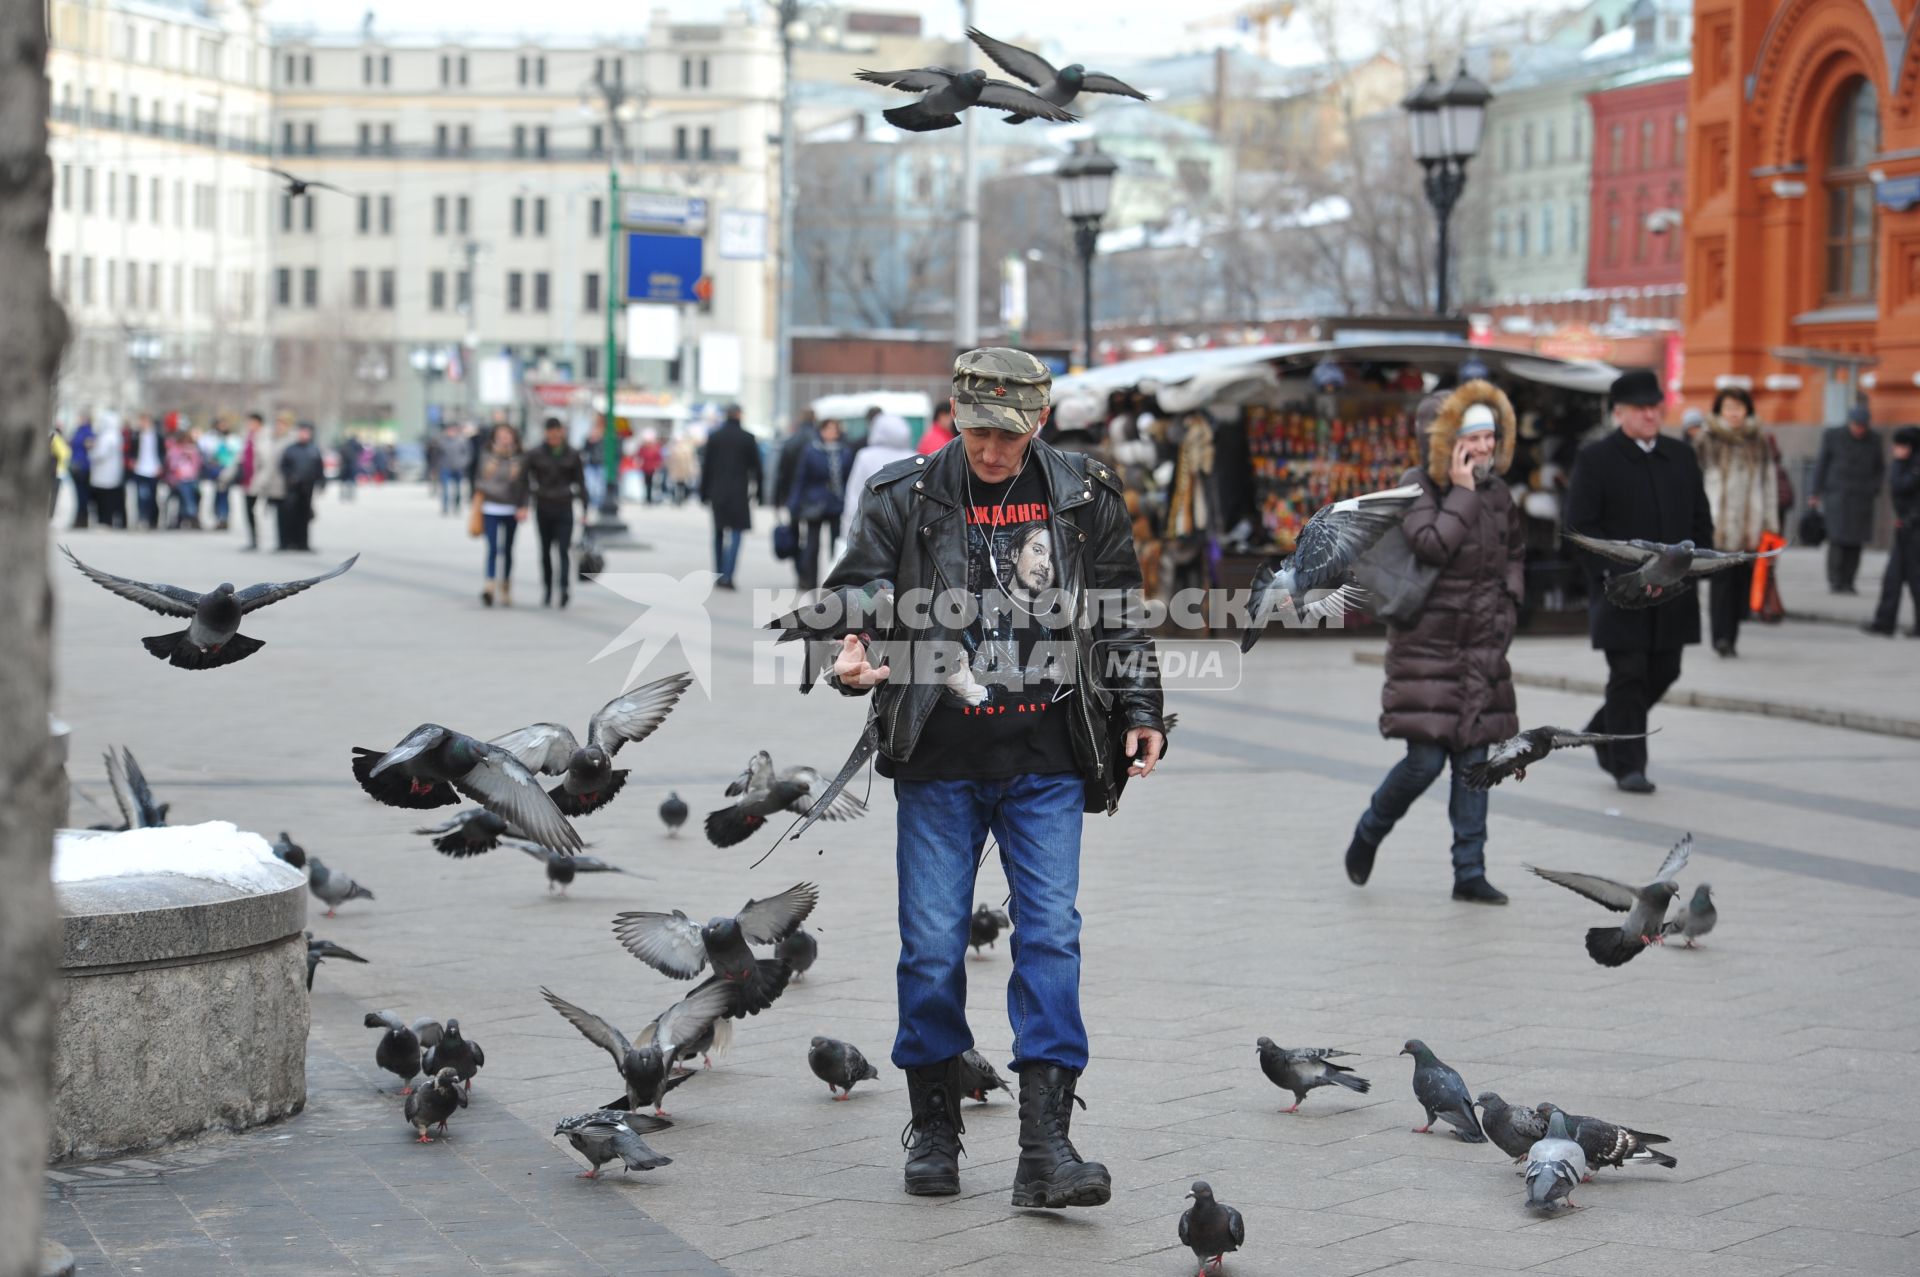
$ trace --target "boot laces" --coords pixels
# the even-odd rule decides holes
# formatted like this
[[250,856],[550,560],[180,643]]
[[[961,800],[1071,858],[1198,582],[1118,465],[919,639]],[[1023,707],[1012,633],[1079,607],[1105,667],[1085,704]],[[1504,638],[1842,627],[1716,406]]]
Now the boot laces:
[[966,1151],[959,1137],[964,1130],[956,1095],[945,1085],[930,1088],[921,1104],[917,1105],[900,1135],[902,1149],[911,1152],[923,1149],[957,1157]]
[[1073,1105],[1077,1104],[1082,1110],[1086,1109],[1085,1101],[1068,1087],[1049,1088],[1041,1095],[1037,1115],[1047,1136],[1062,1141],[1078,1160],[1079,1156],[1070,1140],[1070,1122]]

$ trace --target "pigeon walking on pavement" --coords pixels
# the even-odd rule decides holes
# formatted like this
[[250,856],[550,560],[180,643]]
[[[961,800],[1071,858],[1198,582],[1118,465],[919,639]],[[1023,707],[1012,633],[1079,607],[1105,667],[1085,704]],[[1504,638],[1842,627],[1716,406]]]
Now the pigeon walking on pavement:
[[1217,1273],[1221,1269],[1224,1255],[1238,1250],[1245,1240],[1244,1221],[1239,1211],[1217,1200],[1208,1182],[1195,1180],[1187,1197],[1195,1203],[1183,1212],[1178,1223],[1178,1236],[1181,1243],[1193,1251],[1200,1265],[1195,1277],[1204,1277],[1210,1268]]
[[981,902],[969,919],[969,943],[974,953],[978,954],[982,946],[996,947],[997,939],[1003,930],[1011,928],[1012,923],[1008,915],[1003,911]]
[[361,787],[379,802],[390,806],[419,809],[453,805],[461,794],[491,811],[540,844],[567,852],[580,851],[583,841],[528,769],[507,750],[435,724],[422,724],[386,753],[355,746],[352,770]]
[[799,927],[818,902],[818,888],[805,881],[764,900],[750,900],[735,916],[714,916],[703,927],[678,910],[668,913],[627,911],[616,915],[614,931],[623,946],[635,957],[671,977],[691,980],[710,964],[723,983],[735,990],[734,1015],[756,1014],[770,1005],[790,980],[792,966],[780,958],[756,959],[748,945],[776,945]]
[[1370,1091],[1370,1081],[1354,1073],[1352,1068],[1331,1063],[1333,1057],[1348,1057],[1355,1053],[1329,1048],[1284,1048],[1277,1045],[1268,1036],[1257,1038],[1256,1049],[1261,1071],[1273,1084],[1293,1093],[1294,1105],[1279,1111],[1283,1113],[1297,1113],[1301,1102],[1311,1089],[1332,1085],[1338,1085],[1362,1094]]
[[[760,750],[750,761],[746,770],[727,787],[726,794],[736,800],[733,805],[709,813],[704,825],[710,842],[722,848],[736,845],[761,830],[769,816],[784,811],[804,815],[813,812],[817,797],[828,787],[828,780],[812,766],[797,765],[775,773],[769,753]],[[866,807],[857,797],[842,790],[830,799],[818,816],[830,821],[855,819],[866,814]]]
[[566,895],[566,888],[579,873],[617,873],[631,876],[627,870],[590,855],[570,855],[519,839],[505,839],[506,844],[544,863],[549,893],[557,889],[560,895]]
[[316,939],[309,930],[306,934],[307,948],[307,989],[311,991],[316,970],[322,960],[335,959],[364,964],[369,960],[329,940]]
[[1649,1145],[1670,1143],[1669,1137],[1627,1128],[1596,1118],[1565,1113],[1550,1102],[1543,1102],[1535,1108],[1539,1119],[1550,1120],[1555,1113],[1562,1116],[1574,1139],[1584,1151],[1589,1166],[1595,1170],[1602,1166],[1622,1167],[1628,1163],[1659,1165],[1670,1169],[1677,1166],[1677,1159]]
[[1488,790],[1509,777],[1523,782],[1528,768],[1548,757],[1554,750],[1578,746],[1607,745],[1617,741],[1642,739],[1658,731],[1634,734],[1614,734],[1579,732],[1550,726],[1528,730],[1490,746],[1485,761],[1470,766],[1465,777],[1466,786],[1473,790]]
[[428,1073],[438,1073],[450,1067],[469,1092],[476,1072],[484,1065],[485,1058],[483,1050],[477,1042],[463,1036],[458,1019],[449,1017],[445,1022],[439,1041],[429,1046],[423,1058],[422,1069]]
[[1733,569],[1784,553],[1784,546],[1763,552],[1721,551],[1697,546],[1691,539],[1669,544],[1646,540],[1612,540],[1589,537],[1568,528],[1562,535],[1585,551],[1600,558],[1632,566],[1633,570],[1606,575],[1602,589],[1608,602],[1621,609],[1643,609],[1666,603],[1692,589],[1695,578]]
[[671,1163],[673,1158],[655,1152],[641,1136],[641,1131],[650,1132],[668,1128],[673,1124],[665,1119],[617,1110],[600,1109],[565,1118],[556,1125],[553,1135],[566,1137],[573,1148],[589,1160],[590,1169],[576,1177],[596,1180],[603,1164],[616,1160],[622,1162],[622,1170],[651,1170]]
[[732,994],[724,985],[710,979],[671,1007],[650,1026],[654,1040],[639,1047],[605,1020],[543,988],[539,991],[548,1004],[591,1042],[610,1053],[626,1086],[622,1100],[602,1107],[638,1111],[650,1107],[659,1116],[666,1093],[694,1074],[674,1072],[673,1066],[686,1050],[686,1044],[697,1039],[730,1009]]
[[1528,1190],[1527,1205],[1533,1209],[1550,1210],[1556,1201],[1564,1200],[1570,1209],[1578,1209],[1569,1196],[1575,1187],[1589,1177],[1587,1161],[1581,1145],[1569,1137],[1563,1115],[1556,1113],[1549,1120],[1547,1134],[1530,1146],[1526,1156],[1525,1176]]
[[342,871],[332,870],[316,856],[308,855],[306,867],[310,890],[314,896],[327,904],[326,917],[334,917],[339,904],[358,898],[375,899],[374,894]]
[[895,71],[858,70],[854,77],[864,82],[924,95],[916,102],[883,111],[883,118],[895,127],[910,132],[936,131],[959,126],[959,112],[974,107],[1003,110],[1023,117],[1073,123],[1078,117],[1020,86],[1006,81],[990,79],[983,69],[957,73],[938,66]]
[[840,1093],[832,1095],[835,1100],[842,1101],[850,1098],[852,1087],[859,1081],[879,1078],[879,1072],[854,1045],[824,1036],[814,1036],[811,1040],[807,1058],[811,1072],[829,1086],[830,1093],[838,1089]]
[[469,1106],[468,1096],[461,1090],[456,1069],[445,1067],[436,1071],[427,1083],[411,1091],[407,1096],[404,1110],[407,1121],[417,1130],[419,1143],[433,1142],[428,1134],[429,1128],[437,1124],[442,1135],[446,1134],[446,1122],[457,1110]]
[[[968,27],[967,35],[996,65],[1016,79],[1034,87],[1036,95],[1058,107],[1067,108],[1081,92],[1118,95],[1141,101],[1149,100],[1147,95],[1108,74],[1088,71],[1078,62],[1057,69],[1035,52],[993,38],[975,28]],[[1006,118],[1006,124],[1021,124],[1034,117],[1029,114],[1016,113]]]
[[461,810],[443,823],[415,828],[414,834],[432,837],[432,844],[439,853],[455,858],[465,858],[486,853],[498,847],[502,836],[510,830],[509,822],[502,817],[482,807],[468,807]]
[[1583,896],[1611,910],[1628,914],[1626,919],[1619,927],[1598,927],[1587,930],[1585,941],[1587,951],[1597,964],[1616,968],[1636,957],[1647,945],[1659,941],[1666,912],[1678,889],[1673,880],[1685,868],[1694,842],[1689,832],[1671,849],[1652,882],[1635,888],[1601,876],[1527,866],[1534,874]]
[[982,1053],[975,1049],[970,1048],[960,1056],[960,1081],[958,1088],[962,1095],[983,1104],[987,1103],[989,1094],[996,1090],[1012,1094],[1008,1085]]
[[1531,1108],[1509,1104],[1496,1092],[1486,1091],[1478,1095],[1474,1103],[1480,1109],[1482,1128],[1489,1140],[1518,1163],[1524,1161],[1534,1143],[1545,1136],[1547,1124],[1545,1117]]
[[692,675],[683,672],[657,679],[609,701],[592,715],[584,747],[563,724],[539,722],[494,738],[491,743],[505,750],[532,773],[564,778],[548,793],[558,808],[567,816],[580,817],[600,810],[622,789],[630,772],[612,767],[612,760],[624,744],[645,740],[662,724],[692,682]]
[[430,1046],[439,1042],[443,1032],[442,1025],[425,1016],[407,1024],[393,1011],[367,1012],[364,1021],[365,1027],[385,1029],[375,1049],[375,1061],[377,1066],[400,1077],[403,1084],[402,1095],[410,1095],[413,1090],[412,1081],[421,1072],[423,1043]]
[[1682,936],[1686,948],[1697,948],[1696,941],[1711,932],[1717,923],[1717,909],[1712,899],[1710,884],[1702,883],[1697,885],[1685,909],[1676,917],[1665,921],[1662,926],[1662,936]]
[[83,563],[64,545],[62,551],[82,574],[112,593],[162,615],[190,620],[186,629],[141,640],[151,655],[180,668],[194,670],[210,669],[240,661],[263,647],[265,642],[237,633],[244,616],[347,572],[357,561],[357,554],[323,575],[285,583],[260,583],[239,590],[225,581],[204,594],[172,585],[144,583],[102,572]]
[[[1262,564],[1252,580],[1248,625],[1241,638],[1242,651],[1249,651],[1262,635],[1270,612],[1300,620],[1341,615],[1364,600],[1364,593],[1348,581],[1353,564],[1391,528],[1397,526],[1422,490],[1415,484],[1332,502],[1316,511],[1297,536],[1293,552],[1274,565]],[[1322,590],[1333,592],[1310,602],[1307,596]]]
[[676,836],[678,831],[685,822],[689,814],[688,804],[674,790],[659,806],[659,815],[670,836]]
[[818,943],[816,937],[803,927],[796,927],[793,932],[774,946],[773,957],[787,961],[792,970],[792,980],[800,981],[818,958]]
[[1439,1060],[1425,1042],[1416,1039],[1405,1042],[1401,1054],[1412,1055],[1415,1064],[1412,1081],[1414,1094],[1426,1113],[1426,1125],[1412,1130],[1424,1134],[1430,1132],[1436,1117],[1454,1127],[1456,1137],[1467,1143],[1486,1143],[1486,1137],[1474,1112],[1470,1093],[1460,1074]]

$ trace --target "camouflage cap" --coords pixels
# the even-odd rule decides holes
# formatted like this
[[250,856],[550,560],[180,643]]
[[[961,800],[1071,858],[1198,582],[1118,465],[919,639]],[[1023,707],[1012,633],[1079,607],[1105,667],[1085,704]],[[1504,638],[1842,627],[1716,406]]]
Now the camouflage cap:
[[1034,355],[1013,348],[994,347],[970,350],[955,358],[952,381],[956,428],[995,428],[1019,434],[1031,433],[1038,428],[1041,413],[1048,405],[1052,372]]

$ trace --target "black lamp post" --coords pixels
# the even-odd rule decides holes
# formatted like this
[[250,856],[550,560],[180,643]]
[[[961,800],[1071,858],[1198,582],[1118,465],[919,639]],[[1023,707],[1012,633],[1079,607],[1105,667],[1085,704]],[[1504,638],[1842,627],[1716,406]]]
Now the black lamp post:
[[1443,87],[1430,66],[1425,80],[1401,103],[1409,118],[1413,153],[1424,169],[1424,193],[1436,216],[1438,229],[1436,314],[1446,315],[1449,310],[1449,225],[1452,212],[1465,187],[1467,165],[1480,148],[1486,105],[1494,96],[1487,86],[1468,73],[1464,60],[1452,82]]
[[1094,329],[1092,291],[1092,270],[1101,223],[1109,208],[1113,178],[1119,167],[1116,161],[1099,150],[1091,138],[1076,143],[1075,150],[1057,169],[1062,213],[1072,222],[1076,251],[1082,267],[1084,367],[1090,368],[1094,361]]

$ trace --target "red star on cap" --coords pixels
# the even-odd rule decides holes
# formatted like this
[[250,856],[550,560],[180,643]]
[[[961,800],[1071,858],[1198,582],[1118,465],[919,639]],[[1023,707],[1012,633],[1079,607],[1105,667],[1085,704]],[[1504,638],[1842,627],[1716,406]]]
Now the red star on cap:
[[1007,393],[1006,387],[1002,384],[996,384],[992,389],[992,393],[997,397],[1004,397]]

